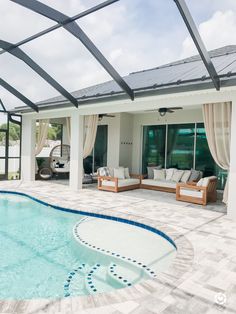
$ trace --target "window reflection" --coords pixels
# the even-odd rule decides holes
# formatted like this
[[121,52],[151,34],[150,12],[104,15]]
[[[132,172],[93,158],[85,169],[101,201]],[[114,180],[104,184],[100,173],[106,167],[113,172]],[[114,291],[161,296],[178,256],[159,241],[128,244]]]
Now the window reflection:
[[144,128],[143,143],[143,171],[145,172],[148,166],[162,165],[163,168],[165,165],[165,151],[166,125],[157,125],[155,126],[145,126]]
[[195,128],[195,124],[180,124],[176,125],[168,125],[167,148],[167,168],[190,169],[193,167],[194,155],[194,144]]
[[106,125],[99,125],[97,131],[96,139],[95,142],[94,149],[90,155],[86,158],[84,160],[84,171],[86,174],[90,174],[96,172],[98,168],[103,166],[107,166],[107,150],[108,130],[108,126]]

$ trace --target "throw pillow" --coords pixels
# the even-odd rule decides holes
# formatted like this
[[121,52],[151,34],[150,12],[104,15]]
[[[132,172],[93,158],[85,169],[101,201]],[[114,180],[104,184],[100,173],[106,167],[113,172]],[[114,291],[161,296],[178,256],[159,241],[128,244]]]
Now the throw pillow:
[[168,181],[172,180],[172,177],[174,173],[177,169],[173,168],[168,168],[170,169],[166,169],[166,180]]
[[189,170],[185,170],[183,175],[181,179],[181,182],[185,183],[188,182],[191,174],[191,171]]
[[154,180],[165,180],[165,170],[163,169],[156,169],[152,170],[154,171]]
[[102,167],[98,169],[99,171],[99,175],[102,176],[110,176],[110,172],[108,167]]
[[120,179],[125,179],[125,169],[120,167],[121,168],[114,168],[114,177]]
[[126,179],[130,179],[129,168],[124,168],[125,178]]
[[148,177],[148,179],[154,179],[154,169],[157,169],[158,170],[162,168],[162,167],[160,164],[159,166],[147,167]]
[[195,181],[199,180],[200,175],[200,171],[192,169],[191,170],[191,174],[189,180],[190,181]]
[[175,171],[172,177],[172,181],[179,182],[180,181],[182,176],[183,176],[184,172],[184,170],[175,170]]

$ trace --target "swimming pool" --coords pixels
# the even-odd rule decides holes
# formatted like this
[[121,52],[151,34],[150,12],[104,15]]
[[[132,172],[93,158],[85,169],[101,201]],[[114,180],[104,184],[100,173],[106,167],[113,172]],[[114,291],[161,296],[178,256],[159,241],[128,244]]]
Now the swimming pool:
[[88,217],[74,211],[48,206],[29,197],[12,193],[0,193],[0,299],[16,299],[57,298],[106,292],[131,286],[145,279],[158,276],[158,272],[169,266],[176,253],[176,247],[172,240],[157,230],[152,228],[148,229],[140,224],[130,225],[125,220],[106,216],[97,218],[95,214],[88,213]]

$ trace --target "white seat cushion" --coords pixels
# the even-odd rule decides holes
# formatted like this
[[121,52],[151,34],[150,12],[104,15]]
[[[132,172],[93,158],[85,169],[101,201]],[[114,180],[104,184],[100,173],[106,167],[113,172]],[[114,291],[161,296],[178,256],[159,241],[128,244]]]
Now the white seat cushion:
[[181,188],[180,191],[180,195],[187,196],[195,197],[198,198],[202,198],[203,196],[203,191],[192,190],[188,189]]
[[[118,182],[118,187],[123,187],[128,186],[135,185],[140,183],[139,179],[131,178],[129,179],[119,179]],[[102,182],[102,186],[116,187],[115,186],[115,182],[113,181],[103,180]]]
[[147,185],[153,186],[157,186],[169,188],[174,188],[175,190],[176,186],[176,182],[163,180],[164,181],[159,180],[145,179],[143,179],[142,182],[142,184]]

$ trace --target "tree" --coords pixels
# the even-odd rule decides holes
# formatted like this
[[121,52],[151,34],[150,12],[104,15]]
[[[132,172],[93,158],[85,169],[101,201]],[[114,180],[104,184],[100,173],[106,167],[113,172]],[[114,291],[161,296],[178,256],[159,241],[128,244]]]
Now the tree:
[[[20,140],[20,126],[16,124],[10,123],[9,124],[9,141],[16,141]],[[0,142],[6,141],[5,140],[5,132],[0,132]],[[7,130],[7,123],[0,125],[0,129]]]

